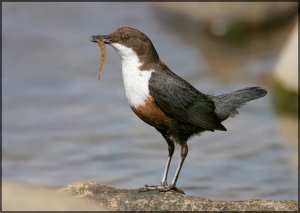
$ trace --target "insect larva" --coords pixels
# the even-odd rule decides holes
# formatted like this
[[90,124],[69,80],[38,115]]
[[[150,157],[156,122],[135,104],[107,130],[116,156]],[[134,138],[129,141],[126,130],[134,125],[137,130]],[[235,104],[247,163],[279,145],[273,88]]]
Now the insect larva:
[[101,50],[100,66],[98,74],[98,80],[100,80],[100,76],[102,72],[103,67],[106,57],[106,48],[105,44],[103,40],[98,40],[98,45]]

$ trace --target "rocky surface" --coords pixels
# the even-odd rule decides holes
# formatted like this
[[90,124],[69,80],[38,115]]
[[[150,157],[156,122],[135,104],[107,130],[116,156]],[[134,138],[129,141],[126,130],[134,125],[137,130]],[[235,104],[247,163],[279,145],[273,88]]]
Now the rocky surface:
[[93,182],[79,182],[77,183],[70,184],[60,189],[61,191],[70,193],[74,195],[78,198],[86,199],[95,203],[101,207],[104,207],[112,210],[131,211],[187,211],[191,211],[195,210],[200,211],[224,211],[228,210],[233,211],[298,211],[298,201],[284,201],[262,200],[225,201],[219,200],[213,200],[205,198],[185,195],[175,192],[159,193],[154,191],[148,192],[140,192],[136,189],[117,189],[110,186],[100,184]]

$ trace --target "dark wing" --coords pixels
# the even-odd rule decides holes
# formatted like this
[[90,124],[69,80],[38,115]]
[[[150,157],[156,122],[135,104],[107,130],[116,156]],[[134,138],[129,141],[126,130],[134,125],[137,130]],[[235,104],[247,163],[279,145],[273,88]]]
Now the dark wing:
[[149,81],[149,88],[150,94],[155,100],[162,110],[166,113],[172,116],[178,120],[184,123],[190,123],[194,125],[198,126],[207,130],[227,130],[220,122],[217,116],[214,111],[215,107],[214,102],[205,95],[200,92],[187,82],[182,79],[178,76],[168,70],[167,72],[153,72]]

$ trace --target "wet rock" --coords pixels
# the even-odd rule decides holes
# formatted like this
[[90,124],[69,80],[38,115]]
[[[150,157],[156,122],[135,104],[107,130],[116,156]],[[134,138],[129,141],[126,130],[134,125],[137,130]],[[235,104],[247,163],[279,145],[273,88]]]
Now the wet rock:
[[117,189],[110,186],[101,184],[94,182],[79,182],[70,184],[60,189],[61,191],[68,192],[78,197],[89,200],[101,206],[112,210],[131,211],[187,211],[191,211],[195,210],[200,211],[218,211],[222,210],[241,211],[296,211],[298,208],[298,201],[287,201],[255,200],[233,201],[212,200],[205,198],[185,195],[172,191],[164,193],[159,193],[154,191],[146,192],[140,192],[136,189]]

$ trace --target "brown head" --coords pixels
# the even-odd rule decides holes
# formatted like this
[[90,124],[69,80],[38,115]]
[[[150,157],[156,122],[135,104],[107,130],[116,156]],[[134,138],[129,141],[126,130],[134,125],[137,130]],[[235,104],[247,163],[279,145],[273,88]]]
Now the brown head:
[[146,62],[159,62],[159,57],[150,39],[143,33],[138,30],[128,27],[122,27],[108,35],[99,35],[91,37],[91,41],[96,42],[100,39],[104,40],[105,44],[110,44],[117,52],[121,57],[123,59],[127,57],[131,57],[132,51],[138,56],[141,63]]

